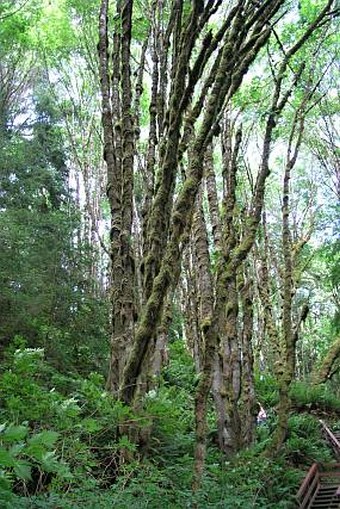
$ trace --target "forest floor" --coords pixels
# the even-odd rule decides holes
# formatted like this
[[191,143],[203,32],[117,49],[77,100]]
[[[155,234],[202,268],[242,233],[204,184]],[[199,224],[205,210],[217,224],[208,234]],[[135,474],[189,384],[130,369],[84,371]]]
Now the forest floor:
[[[340,400],[327,386],[313,387],[298,382],[292,389],[293,410],[289,419],[289,434],[279,456],[272,460],[264,454],[276,425],[277,392],[274,380],[268,376],[257,381],[257,394],[267,414],[267,420],[256,428],[256,444],[228,459],[222,455],[215,444],[214,413],[212,407],[209,416],[208,452],[202,488],[194,497],[191,490],[194,444],[194,369],[191,361],[180,344],[173,344],[171,362],[165,370],[159,387],[149,393],[142,409],[135,413],[112,398],[105,390],[104,377],[96,372],[84,377],[62,373],[47,363],[40,349],[18,349],[8,356],[0,375],[0,509],[183,509],[195,505],[200,508],[287,509],[296,507],[295,495],[304,476],[313,462],[331,462],[335,460],[320,430],[320,417],[340,430]],[[142,439],[137,447],[131,435],[120,432],[124,429],[135,428]]]

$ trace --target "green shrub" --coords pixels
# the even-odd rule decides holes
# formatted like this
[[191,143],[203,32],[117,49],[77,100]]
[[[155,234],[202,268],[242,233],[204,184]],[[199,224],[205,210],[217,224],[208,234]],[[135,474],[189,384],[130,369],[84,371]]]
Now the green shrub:
[[[0,437],[0,481],[3,492],[7,498],[16,493],[27,495],[33,495],[48,485],[51,492],[60,492],[83,486],[90,486],[92,490],[112,484],[117,477],[120,454],[124,451],[128,454],[135,446],[128,436],[118,436],[118,431],[123,423],[128,423],[127,429],[142,427],[148,422],[146,418],[136,418],[129,408],[114,400],[110,394],[105,391],[103,377],[97,374],[92,374],[86,379],[70,379],[70,392],[66,394],[66,376],[58,374],[46,364],[43,349],[30,349],[22,347],[8,353],[6,364],[0,376],[0,398],[1,406],[0,417],[2,422],[13,423],[4,425]],[[60,393],[53,385],[54,380],[61,386],[64,394]]]
[[287,461],[294,465],[303,467],[310,465],[315,462],[329,462],[333,459],[330,449],[325,442],[322,437],[319,420],[312,416],[305,414],[295,414],[290,417],[289,422],[289,434],[284,445],[283,453]]
[[55,446],[59,438],[59,434],[50,430],[45,430],[38,433],[31,433],[28,427],[24,425],[1,424],[0,427],[0,501],[6,502],[10,500],[13,492],[20,493],[24,495],[34,494],[45,489],[54,476],[64,481],[72,476],[65,462],[61,461],[56,452]]
[[328,412],[340,412],[340,400],[330,389],[327,384],[317,385],[309,384],[305,382],[297,381],[292,385],[291,392],[291,397],[294,403],[298,407],[306,407],[311,409],[313,408]]
[[256,393],[262,405],[266,408],[272,408],[277,405],[279,400],[279,396],[278,389],[279,389],[278,380],[270,374],[261,374],[263,373],[255,375],[255,383]]

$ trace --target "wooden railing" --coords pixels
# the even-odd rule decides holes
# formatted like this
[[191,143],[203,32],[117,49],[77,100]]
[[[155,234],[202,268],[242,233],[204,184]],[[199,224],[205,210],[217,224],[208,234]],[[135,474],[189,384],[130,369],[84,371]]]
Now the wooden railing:
[[[296,497],[298,505],[300,509],[335,508],[340,508],[340,463],[326,464],[321,464],[313,463],[301,485]],[[331,446],[338,461],[340,460],[340,432],[334,432],[321,420],[323,434]]]
[[325,509],[329,508],[340,507],[340,464],[336,463],[330,464],[320,464],[314,463],[303,481],[296,497],[299,509]]
[[299,490],[296,497],[300,508],[303,509],[310,507],[311,504],[316,496],[319,488],[320,482],[320,477],[318,465],[317,463],[314,463],[309,470],[308,473],[303,481]]
[[340,442],[339,440],[326,424],[320,419],[320,421],[324,435],[330,444],[337,459],[338,460],[340,460]]

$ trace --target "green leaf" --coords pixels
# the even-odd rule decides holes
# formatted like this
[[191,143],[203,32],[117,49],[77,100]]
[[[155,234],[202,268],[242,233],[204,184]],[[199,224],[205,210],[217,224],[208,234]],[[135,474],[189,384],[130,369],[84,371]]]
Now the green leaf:
[[56,457],[54,452],[51,451],[44,454],[41,461],[41,467],[43,471],[48,472],[58,472],[60,468],[60,465]]
[[136,450],[136,445],[132,443],[126,435],[122,435],[124,436],[120,437],[118,444],[120,448],[124,448],[132,452]]
[[91,418],[84,418],[79,425],[79,427],[90,433],[94,433],[100,431],[103,427],[103,425],[98,422],[98,420]]
[[6,476],[8,475],[7,472],[1,471],[0,472],[0,495],[4,496],[4,492],[10,492],[11,488],[11,480]]
[[62,462],[59,462],[58,464],[58,468],[57,472],[59,477],[65,480],[69,480],[70,481],[74,479],[74,477],[68,465]]
[[3,467],[14,467],[16,462],[12,455],[7,450],[2,447],[0,447],[0,466]]
[[2,433],[1,438],[4,442],[8,442],[9,443],[19,441],[25,438],[28,432],[28,428],[20,425],[18,426],[11,425]]
[[33,436],[28,440],[28,444],[31,445],[42,445],[48,448],[52,448],[55,444],[59,437],[59,433],[49,430],[45,430]]
[[25,450],[26,455],[33,459],[34,459],[40,462],[42,458],[46,451],[44,445],[38,443],[34,443],[27,446]]
[[31,474],[31,468],[30,464],[24,461],[17,461],[14,467],[14,472],[18,478],[27,481],[32,479]]
[[25,448],[25,443],[23,442],[18,442],[20,443],[13,444],[9,449],[10,454],[14,457],[21,453],[20,452]]

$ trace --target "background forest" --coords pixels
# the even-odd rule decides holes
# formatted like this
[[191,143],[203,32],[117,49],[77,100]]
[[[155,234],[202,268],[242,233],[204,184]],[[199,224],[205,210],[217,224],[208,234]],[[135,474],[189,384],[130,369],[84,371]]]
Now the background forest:
[[[296,508],[294,496],[305,472],[314,461],[331,461],[331,455],[321,438],[318,417],[339,425],[340,291],[339,14],[339,3],[331,0],[192,0],[1,0],[0,11],[0,506],[6,508],[271,508]],[[266,410],[265,422],[257,422],[260,405]]]

